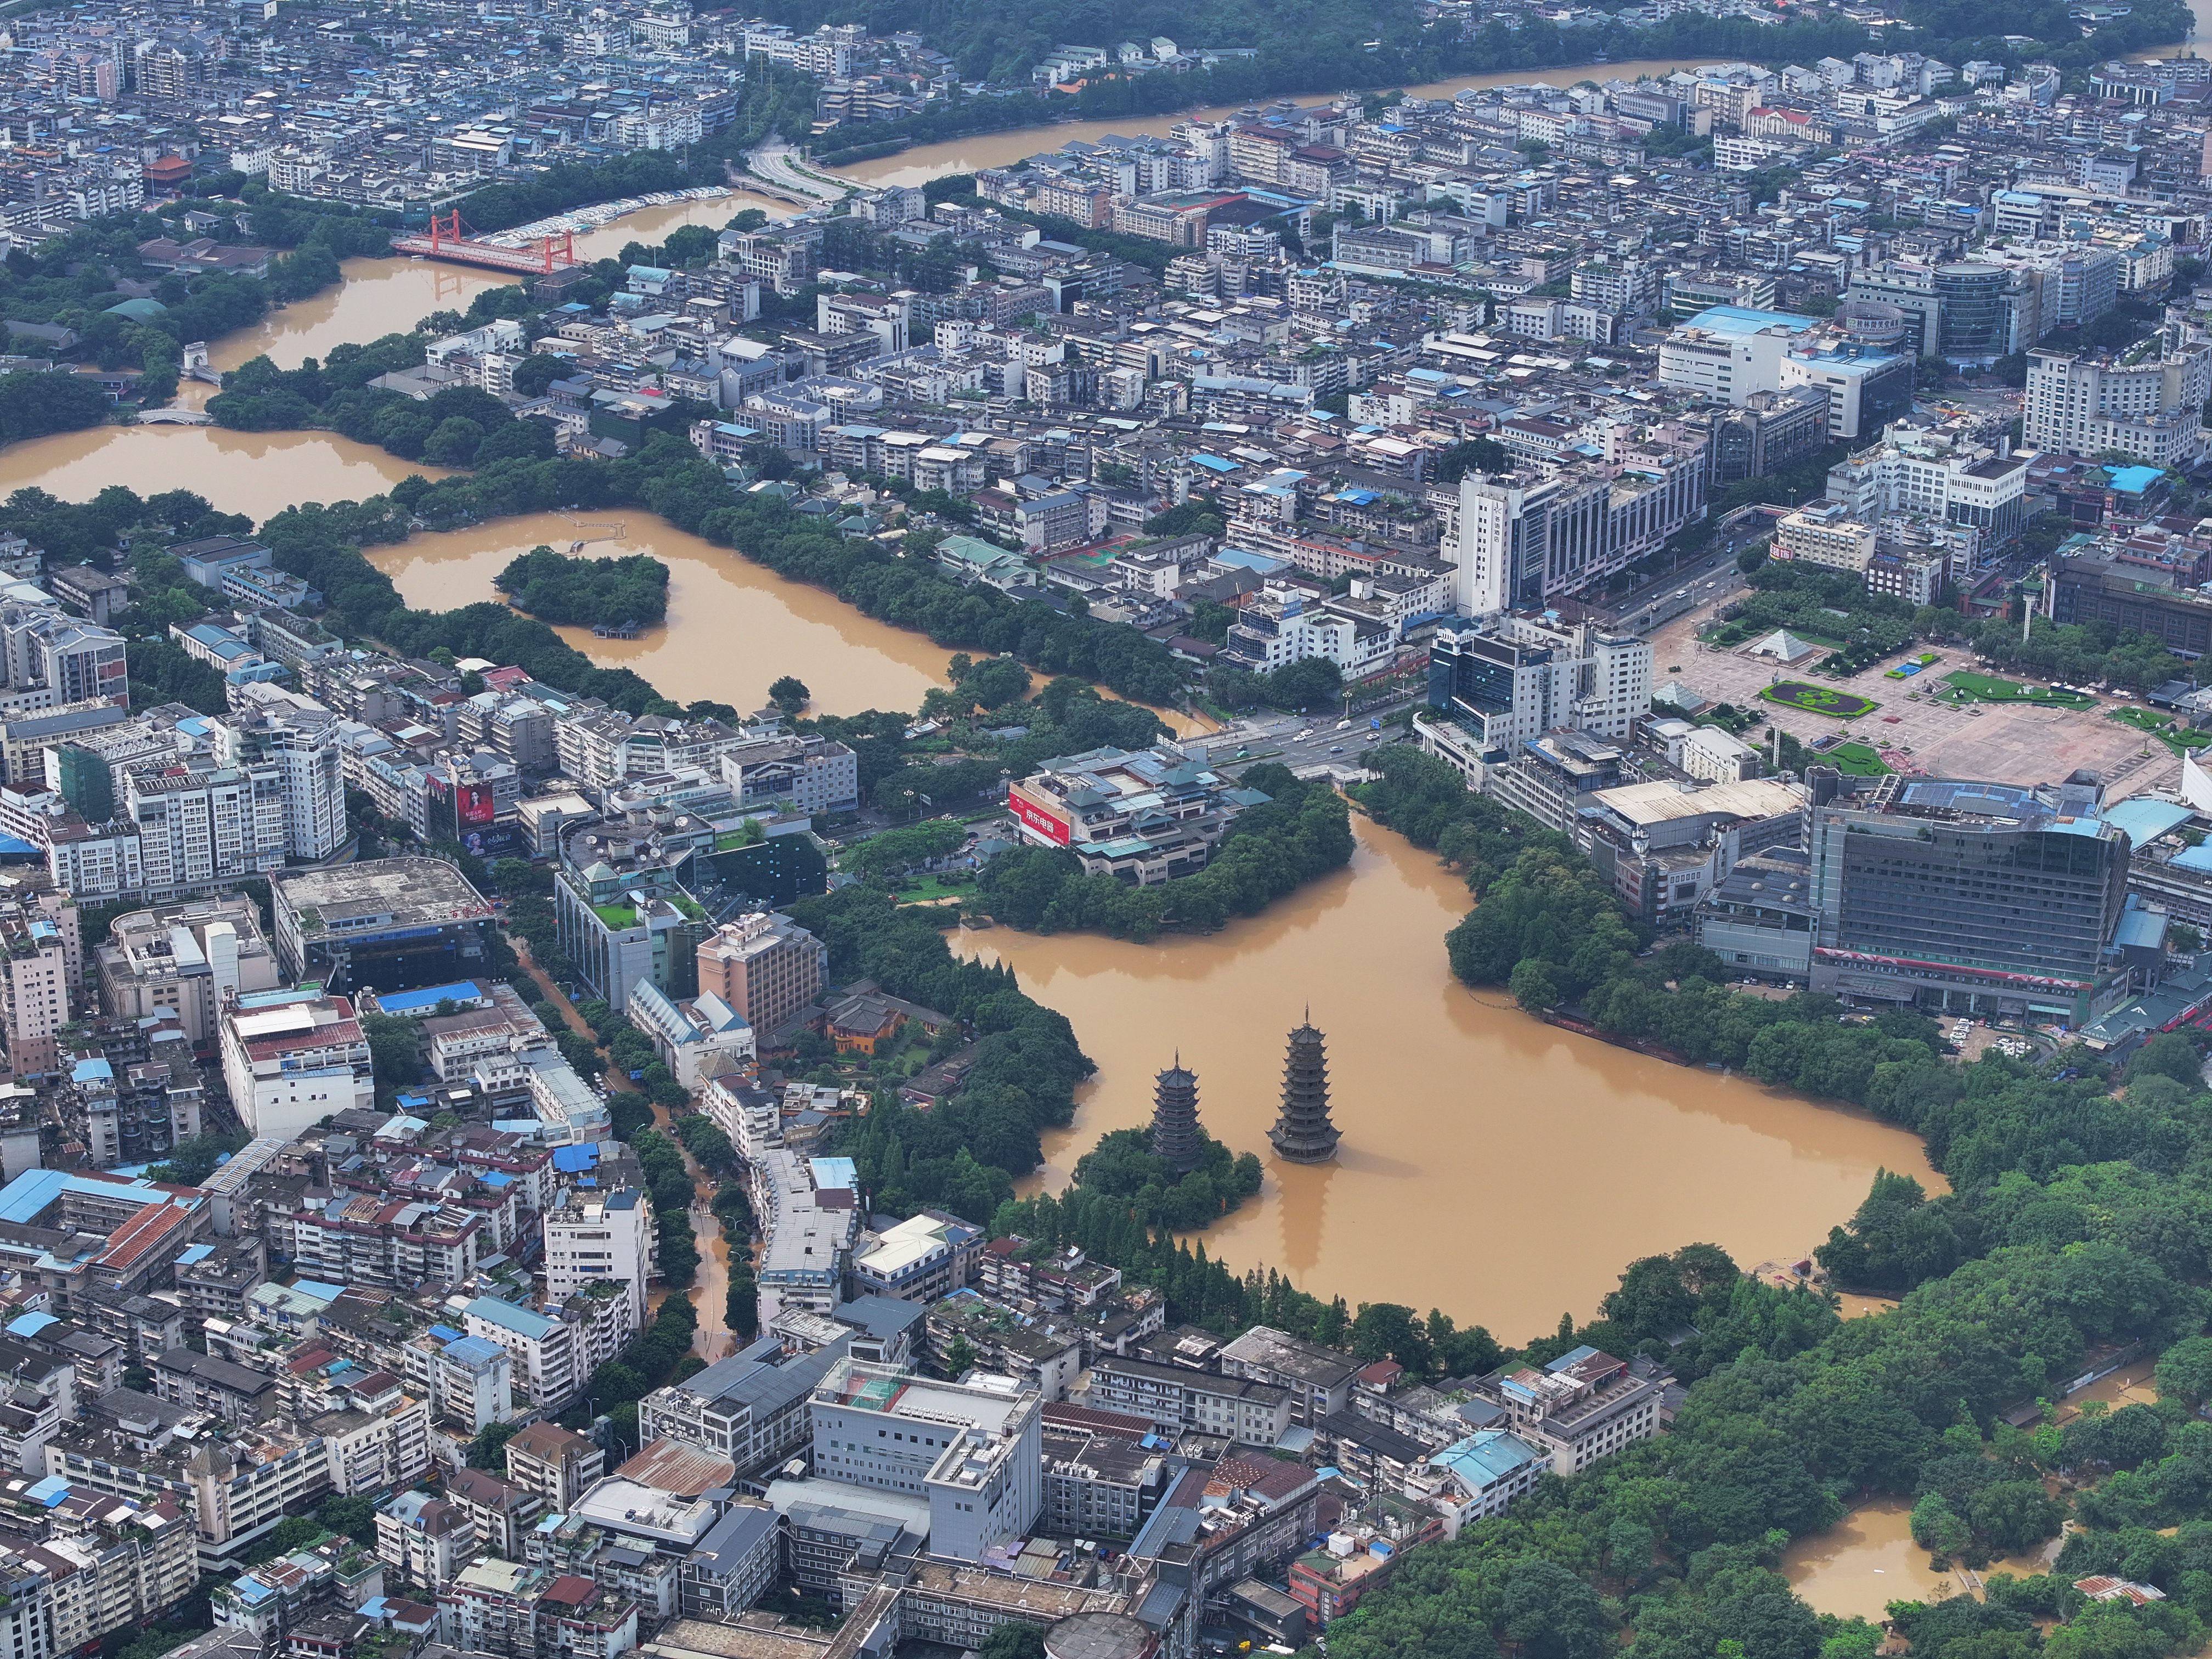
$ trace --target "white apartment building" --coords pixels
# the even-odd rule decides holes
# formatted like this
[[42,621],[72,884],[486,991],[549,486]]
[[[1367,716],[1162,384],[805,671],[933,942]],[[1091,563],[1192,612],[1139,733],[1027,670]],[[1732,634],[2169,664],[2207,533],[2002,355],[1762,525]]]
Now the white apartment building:
[[289,840],[283,769],[266,761],[248,766],[185,769],[171,774],[137,769],[128,775],[120,814],[135,832],[137,877],[134,890],[167,894],[278,871],[287,861]]
[[0,973],[0,1023],[4,1023],[9,1060],[17,1076],[51,1073],[58,1064],[57,1032],[71,1019],[71,972],[60,924],[35,902],[8,904],[0,913],[0,962],[4,962],[4,973]]
[[532,1310],[486,1297],[477,1297],[462,1310],[466,1334],[496,1344],[513,1355],[517,1382],[542,1413],[553,1413],[566,1407],[580,1388],[586,1371],[580,1365],[579,1343],[572,1326]]
[[1346,614],[1297,590],[1276,586],[1240,607],[1224,642],[1221,660],[1252,673],[1265,673],[1295,663],[1317,659],[1334,664],[1346,682],[1363,678],[1388,665],[1396,649],[1397,629],[1370,619]]
[[891,1368],[841,1358],[813,1391],[811,1401],[814,1471],[818,1477],[846,1485],[928,1500],[931,1516],[930,1550],[936,1556],[978,1563],[988,1548],[1029,1532],[1042,1506],[1042,1396],[1035,1390],[939,1382]]
[[274,991],[239,995],[226,1007],[220,1022],[224,1076],[233,1105],[252,1135],[290,1138],[336,1112],[374,1105],[374,1088],[368,1039],[348,1000],[307,991]]
[[559,1208],[546,1212],[542,1222],[548,1298],[563,1300],[590,1285],[612,1280],[624,1285],[634,1328],[643,1328],[647,1308],[647,1287],[653,1266],[653,1224],[651,1206],[643,1192],[626,1188],[595,1197],[574,1191]]
[[2084,457],[2116,450],[2160,469],[2187,461],[2202,452],[2201,416],[2208,397],[2212,397],[2212,343],[2190,338],[2179,325],[2167,328],[2118,356],[2095,356],[2044,349],[2030,351],[2021,439],[2024,448]]
[[272,765],[280,785],[286,854],[292,862],[317,863],[333,856],[349,838],[349,826],[345,807],[339,718],[329,710],[299,699],[293,707],[267,708],[234,717],[220,727],[222,757],[228,766]]

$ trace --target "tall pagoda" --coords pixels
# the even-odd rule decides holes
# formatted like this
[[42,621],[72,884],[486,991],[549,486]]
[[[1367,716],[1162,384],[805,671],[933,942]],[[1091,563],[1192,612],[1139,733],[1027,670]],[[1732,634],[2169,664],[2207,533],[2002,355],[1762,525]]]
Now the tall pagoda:
[[1155,1104],[1152,1130],[1152,1150],[1179,1176],[1197,1169],[1204,1152],[1199,1121],[1196,1075],[1181,1066],[1178,1054],[1173,1066],[1157,1074]]
[[1340,1135],[1330,1117],[1324,1036],[1310,1024],[1310,1012],[1306,1022],[1289,1034],[1280,1115],[1268,1134],[1278,1155],[1290,1162],[1322,1163],[1334,1158]]

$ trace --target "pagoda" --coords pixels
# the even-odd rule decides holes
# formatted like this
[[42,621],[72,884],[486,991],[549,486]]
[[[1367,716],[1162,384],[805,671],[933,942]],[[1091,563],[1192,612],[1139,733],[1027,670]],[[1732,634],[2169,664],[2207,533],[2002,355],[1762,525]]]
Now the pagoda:
[[1289,1034],[1281,1113],[1268,1135],[1278,1155],[1288,1161],[1313,1164],[1328,1161],[1335,1155],[1340,1134],[1330,1118],[1324,1036],[1310,1024],[1310,1010],[1306,1022]]
[[1179,1176],[1197,1168],[1203,1157],[1203,1136],[1199,1124],[1196,1075],[1181,1066],[1178,1054],[1173,1066],[1157,1074],[1155,1103],[1152,1129],[1152,1151]]

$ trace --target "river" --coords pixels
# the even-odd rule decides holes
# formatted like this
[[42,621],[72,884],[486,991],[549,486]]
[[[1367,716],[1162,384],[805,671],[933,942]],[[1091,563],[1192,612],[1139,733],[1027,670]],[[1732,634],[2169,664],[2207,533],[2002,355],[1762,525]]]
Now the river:
[[[1139,945],[1083,935],[1035,936],[1003,928],[954,935],[955,949],[1013,965],[1029,994],[1067,1016],[1099,1073],[1080,1091],[1075,1126],[1048,1138],[1046,1185],[1064,1186],[1071,1164],[1104,1132],[1149,1121],[1152,1077],[1177,1054],[1198,1074],[1203,1123],[1234,1150],[1261,1152],[1268,1171],[1261,1197],[1203,1235],[1207,1249],[1239,1269],[1273,1266],[1312,1294],[1435,1307],[1515,1343],[1551,1330],[1564,1310],[1587,1319],[1631,1259],[1698,1241],[1720,1243],[1743,1266],[1803,1256],[1859,1204],[1877,1167],[1907,1171],[1941,1190],[1917,1139],[1898,1128],[1733,1078],[1659,1061],[1539,1024],[1498,994],[1471,994],[1449,975],[1442,937],[1469,904],[1463,884],[1429,854],[1356,817],[1358,848],[1350,867],[1215,935]],[[1264,1132],[1277,1113],[1285,1036],[1307,1008],[1328,1038],[1334,1120],[1346,1138],[1334,1164],[1289,1165],[1269,1157]]]
[[443,610],[496,597],[492,580],[510,560],[542,543],[565,550],[581,538],[595,556],[648,552],[670,567],[670,622],[628,641],[597,639],[586,628],[563,627],[556,630],[601,665],[634,669],[673,701],[726,701],[744,713],[764,705],[771,681],[793,673],[808,685],[817,713],[850,714],[869,708],[913,710],[930,686],[944,684],[948,653],[921,635],[872,620],[821,589],[794,582],[641,512],[611,510],[580,517],[548,514],[507,519],[465,530],[416,536],[404,544],[367,550],[412,607]]
[[[1093,142],[1109,134],[1166,136],[1176,125],[1188,120],[1213,121],[1231,117],[1251,104],[1218,106],[1156,115],[1133,115],[1105,121],[1077,121],[1012,130],[910,148],[899,154],[828,171],[856,182],[878,186],[916,186],[941,175],[1012,165],[1074,141]],[[1718,60],[1711,56],[1698,59],[1646,60],[1480,75],[1407,88],[1408,96],[1446,99],[1464,89],[1541,82],[1568,87],[1582,81],[1662,76]],[[1317,94],[1303,101],[1322,101]]]

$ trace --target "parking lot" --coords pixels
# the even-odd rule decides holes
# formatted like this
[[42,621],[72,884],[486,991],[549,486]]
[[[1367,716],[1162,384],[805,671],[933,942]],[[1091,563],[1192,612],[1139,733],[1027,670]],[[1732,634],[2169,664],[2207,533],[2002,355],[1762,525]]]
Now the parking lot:
[[[1914,684],[1938,685],[1948,672],[1976,666],[1971,651],[1950,650],[1915,681],[1891,680],[1884,676],[1894,659],[1837,682],[1813,672],[1823,652],[1788,670],[1773,661],[1706,647],[1695,638],[1696,627],[1711,617],[1711,607],[1702,607],[1654,631],[1654,688],[1677,680],[1704,697],[1751,709],[1803,743],[1832,733],[1902,750],[1885,757],[1894,770],[2018,784],[2055,782],[2084,768],[2102,775],[2113,797],[2138,794],[2178,781],[2180,762],[2163,745],[2107,717],[2118,700],[2100,699],[2098,709],[2078,712],[2025,705],[1972,704],[1959,707],[1919,700]],[[1791,678],[1841,687],[1881,703],[1875,713],[1846,722],[1759,701],[1758,692],[1777,680]]]

